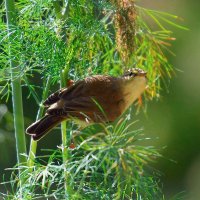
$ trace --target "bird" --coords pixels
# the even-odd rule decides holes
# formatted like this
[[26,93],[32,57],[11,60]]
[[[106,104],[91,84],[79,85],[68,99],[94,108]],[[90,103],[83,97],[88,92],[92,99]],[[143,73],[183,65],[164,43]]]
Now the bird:
[[106,75],[96,75],[90,76],[76,82],[72,85],[68,87],[60,89],[54,93],[49,96],[42,104],[47,108],[45,115],[40,119],[31,125],[26,129],[26,133],[32,136],[33,140],[39,140],[43,137],[55,127],[63,121],[68,120],[73,120],[82,127],[88,126],[89,124],[96,123],[106,123],[113,122],[126,111],[135,100],[144,92],[147,85],[147,73],[143,70],[139,68],[132,68],[127,71],[121,76],[117,77]]

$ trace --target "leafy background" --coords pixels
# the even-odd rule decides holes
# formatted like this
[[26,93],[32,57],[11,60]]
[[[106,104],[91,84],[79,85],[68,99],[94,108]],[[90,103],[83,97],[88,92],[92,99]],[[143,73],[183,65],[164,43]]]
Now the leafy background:
[[[159,10],[165,10],[178,15],[184,17],[184,22],[190,30],[185,32],[174,30],[177,39],[174,43],[173,47],[173,51],[176,52],[176,57],[170,57],[170,60],[176,68],[180,70],[180,72],[177,71],[176,76],[169,82],[169,92],[165,91],[161,92],[161,98],[159,101],[149,102],[148,107],[147,118],[141,113],[139,116],[140,122],[145,128],[145,134],[160,138],[154,144],[161,147],[166,146],[162,153],[167,159],[158,161],[155,165],[160,170],[163,172],[162,180],[167,193],[183,190],[189,191],[190,195],[187,199],[193,199],[195,200],[200,198],[200,193],[199,189],[200,185],[200,107],[200,69],[199,65],[200,61],[199,53],[200,39],[200,21],[198,20],[200,16],[199,10],[200,2],[195,0],[189,1],[184,0],[178,1],[163,1],[165,0],[157,1],[154,0],[150,1],[141,1],[148,7],[155,8]],[[167,158],[177,162],[170,162]]]
[[[176,54],[176,57],[169,57],[172,64],[177,68],[176,75],[168,84],[168,92],[164,88],[161,92],[161,97],[159,101],[154,100],[148,103],[147,113],[140,112],[137,116],[133,110],[134,118],[140,121],[134,126],[144,127],[144,134],[156,139],[150,142],[160,149],[165,159],[157,160],[154,167],[162,172],[161,181],[166,194],[169,195],[182,191],[187,191],[187,199],[195,200],[200,198],[200,193],[199,189],[200,185],[200,110],[200,69],[198,66],[200,62],[199,50],[200,42],[200,23],[199,19],[200,15],[199,10],[200,2],[193,0],[189,1],[183,0],[165,1],[167,0],[151,0],[153,1],[144,0],[139,3],[146,7],[173,13],[184,18],[184,23],[191,31],[186,31],[178,30],[174,28],[174,32],[177,40],[173,42],[173,50]],[[4,168],[11,167],[16,163],[16,157],[14,136],[12,124],[13,124],[11,111],[11,102],[8,102],[5,106],[4,102],[0,102],[0,109],[0,174],[5,173]],[[60,134],[49,134],[44,140],[39,141],[39,149],[56,148],[60,141]],[[26,113],[26,126],[35,119],[38,106],[26,99],[24,110]],[[24,90],[24,92],[28,94],[28,91]],[[2,117],[6,112],[6,116]]]

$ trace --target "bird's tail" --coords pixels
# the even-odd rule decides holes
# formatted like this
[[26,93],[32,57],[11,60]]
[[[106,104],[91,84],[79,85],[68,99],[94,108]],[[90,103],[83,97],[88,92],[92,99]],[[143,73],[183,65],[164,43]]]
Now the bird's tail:
[[65,120],[59,116],[51,115],[45,115],[44,117],[32,124],[26,129],[27,134],[31,135],[34,140],[38,140],[40,139],[48,133],[48,132],[62,121]]

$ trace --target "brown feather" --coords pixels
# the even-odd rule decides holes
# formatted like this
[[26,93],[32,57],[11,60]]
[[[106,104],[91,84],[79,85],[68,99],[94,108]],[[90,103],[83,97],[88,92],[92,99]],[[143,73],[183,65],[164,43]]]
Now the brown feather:
[[28,134],[32,135],[34,140],[38,140],[51,130],[54,127],[64,120],[76,118],[78,121],[90,123],[97,122],[112,122],[122,114],[141,94],[144,90],[146,86],[146,80],[145,73],[137,70],[135,71],[131,71],[127,74],[121,77],[115,77],[100,75],[98,75],[86,78],[72,85],[67,88],[64,88],[52,94],[44,101],[44,105],[48,107],[46,111],[46,115],[44,117],[28,127],[26,131]]
[[59,116],[45,115],[43,118],[37,121],[30,126],[26,129],[27,134],[33,135],[32,136],[34,140],[38,140],[40,139],[48,133],[48,132],[62,121],[64,121],[62,120],[64,119]]

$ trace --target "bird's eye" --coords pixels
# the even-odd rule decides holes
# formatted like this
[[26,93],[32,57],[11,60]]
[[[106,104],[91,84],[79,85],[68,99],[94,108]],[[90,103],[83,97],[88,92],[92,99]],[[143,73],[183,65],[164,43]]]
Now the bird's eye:
[[130,72],[129,76],[133,76],[135,74],[132,72]]
[[133,77],[137,75],[137,72],[133,71],[129,71],[123,74],[125,75],[122,76],[126,76]]
[[137,72],[130,72],[129,76],[136,76],[137,74]]

